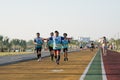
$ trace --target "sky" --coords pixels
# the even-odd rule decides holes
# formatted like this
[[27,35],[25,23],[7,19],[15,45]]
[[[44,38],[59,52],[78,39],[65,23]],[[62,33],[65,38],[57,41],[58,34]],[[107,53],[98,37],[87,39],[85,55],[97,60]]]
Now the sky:
[[60,34],[61,36],[64,32],[68,33],[68,36],[77,39],[80,37],[89,37],[92,39],[97,39],[103,36],[105,36],[109,38],[114,37],[118,37],[120,36],[116,36],[120,33],[120,0],[0,0],[0,35],[7,36],[10,38],[16,38],[23,39],[27,40],[32,39],[36,37],[35,33],[39,32],[41,33],[41,37],[45,37],[43,38],[49,37],[50,32],[57,30],[58,30]]

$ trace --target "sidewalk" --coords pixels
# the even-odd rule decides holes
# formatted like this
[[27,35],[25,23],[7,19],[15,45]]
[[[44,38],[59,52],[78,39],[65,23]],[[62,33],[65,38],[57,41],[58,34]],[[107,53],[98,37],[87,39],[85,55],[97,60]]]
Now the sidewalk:
[[[19,62],[31,60],[36,59],[36,54],[34,53],[30,54],[27,54],[19,55],[5,56],[0,57],[0,66],[5,65],[11,64]],[[47,52],[42,52],[42,57],[50,56],[49,55],[49,53]]]
[[[0,66],[11,64],[13,64],[19,62],[27,61],[36,59],[36,54],[34,53],[30,54],[26,54],[18,55],[4,56],[0,56]],[[43,51],[41,56],[44,57],[50,56],[50,53],[47,51]],[[78,51],[77,49],[72,49],[74,50],[69,50],[69,52]]]

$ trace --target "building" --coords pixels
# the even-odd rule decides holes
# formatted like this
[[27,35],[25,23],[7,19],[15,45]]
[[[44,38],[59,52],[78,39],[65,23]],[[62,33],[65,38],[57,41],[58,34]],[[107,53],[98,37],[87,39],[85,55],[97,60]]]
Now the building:
[[80,37],[80,42],[90,42],[90,37]]

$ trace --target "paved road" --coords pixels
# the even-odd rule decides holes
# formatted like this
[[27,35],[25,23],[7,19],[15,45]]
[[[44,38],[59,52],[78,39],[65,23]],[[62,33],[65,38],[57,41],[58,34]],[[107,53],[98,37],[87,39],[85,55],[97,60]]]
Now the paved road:
[[[0,65],[4,65],[11,64],[24,61],[31,60],[35,59],[36,58],[36,54],[34,53],[30,54],[19,55],[5,56],[0,57]],[[49,56],[49,53],[47,52],[43,52],[42,55],[42,57]]]
[[15,64],[4,66],[0,66],[0,80],[79,80],[79,79],[86,67],[93,57],[95,55],[96,51],[92,52],[89,50],[83,50],[79,52],[73,52],[68,55],[69,57],[69,61],[65,62],[64,59],[63,54],[61,54],[61,56],[60,65],[55,65],[57,64],[53,61],[52,60],[51,62],[49,57],[44,58],[41,62],[35,61],[37,60],[33,60],[22,62]]
[[[89,67],[87,72],[86,75],[82,73],[83,73],[86,68],[89,62],[90,62],[96,52],[91,52],[88,50],[88,51],[84,51],[84,50],[79,52],[73,52],[73,54],[69,54],[69,58],[71,59],[68,62],[65,62],[63,61],[63,55],[61,59],[60,66],[55,65],[55,62],[50,62],[50,58],[44,58],[44,60],[43,61],[39,63],[36,60],[32,60],[36,58],[36,55],[35,54],[15,55],[14,56],[4,56],[4,57],[0,57],[0,65],[7,65],[7,64],[13,64],[14,65],[2,66],[0,67],[0,74],[2,74],[0,75],[0,80],[13,80],[13,79],[16,80],[17,78],[18,80],[38,80],[38,78],[41,78],[40,80],[60,80],[63,79],[63,80],[78,80],[80,78],[81,75],[85,75],[85,79],[84,80],[119,80],[120,79],[120,53],[114,52],[114,51],[108,51],[108,53],[107,56],[102,56],[103,57],[103,63],[100,62],[102,61],[101,59],[102,59],[100,55],[100,52],[98,52],[98,54],[97,53],[91,64],[90,64],[90,67]],[[48,52],[44,52],[42,53],[42,57],[49,56],[49,53]],[[101,65],[104,63],[105,70],[106,74],[101,72],[101,71],[103,71],[103,69]],[[102,78],[106,75],[107,76],[107,79]],[[26,61],[27,62],[17,63],[17,62]],[[26,60],[31,60],[31,61],[26,61]],[[72,50],[72,51],[76,51],[76,50]],[[13,64],[13,63],[17,63],[17,64]],[[19,75],[19,76],[15,76],[15,75]],[[70,53],[71,51],[69,51]],[[74,54],[76,54],[75,56]],[[81,78],[80,80],[82,80]]]
[[[20,62],[31,60],[36,59],[36,54],[34,53],[30,54],[26,54],[18,55],[4,56],[1,56],[0,59],[0,66],[11,64],[15,63]],[[50,55],[49,52],[45,51],[47,52],[43,51],[42,53],[42,57],[46,57]],[[79,49],[71,49],[73,50],[69,50],[69,52],[75,51]]]

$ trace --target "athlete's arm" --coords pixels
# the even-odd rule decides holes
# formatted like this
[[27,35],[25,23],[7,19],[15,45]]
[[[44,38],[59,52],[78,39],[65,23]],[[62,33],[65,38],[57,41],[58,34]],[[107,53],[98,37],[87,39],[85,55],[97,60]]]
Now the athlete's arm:
[[68,40],[68,42],[69,44],[71,39],[72,41],[72,38],[67,38]]
[[68,43],[70,43],[70,40],[68,40]]
[[35,44],[36,46],[37,42],[36,44],[36,39],[34,39],[33,44]]
[[68,40],[72,40],[72,38],[67,38]]

